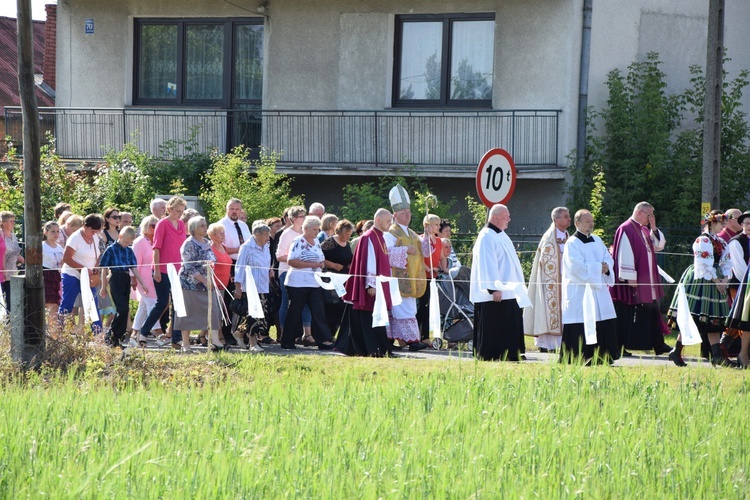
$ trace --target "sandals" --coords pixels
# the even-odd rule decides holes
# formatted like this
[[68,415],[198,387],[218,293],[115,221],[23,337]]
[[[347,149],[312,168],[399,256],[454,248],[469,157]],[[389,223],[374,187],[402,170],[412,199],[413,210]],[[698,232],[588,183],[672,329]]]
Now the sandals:
[[310,347],[317,346],[317,344],[314,339],[315,338],[311,335],[303,335],[301,344],[306,347]]
[[206,347],[208,347],[208,343],[207,336],[205,335],[200,335],[198,338],[198,342],[201,346]]
[[263,344],[271,345],[275,345],[279,343],[278,342],[269,336],[264,336],[266,337],[260,338],[258,339],[258,343]]

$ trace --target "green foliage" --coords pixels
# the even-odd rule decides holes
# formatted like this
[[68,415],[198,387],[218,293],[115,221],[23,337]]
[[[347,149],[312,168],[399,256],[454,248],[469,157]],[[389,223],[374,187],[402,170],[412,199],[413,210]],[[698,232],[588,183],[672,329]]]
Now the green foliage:
[[190,128],[187,139],[167,141],[159,146],[160,157],[171,159],[167,162],[150,162],[144,172],[148,177],[156,194],[181,193],[194,196],[211,187],[204,185],[205,174],[210,169],[213,156],[215,152],[202,152],[198,146],[197,136],[200,132],[201,126],[197,125]]
[[150,201],[156,193],[147,172],[155,168],[156,160],[148,153],[139,151],[134,142],[128,142],[119,153],[110,149],[104,156],[106,162],[97,168],[97,174],[93,182],[92,197],[93,206],[99,211],[103,211],[106,207],[115,207],[122,211],[127,211],[133,213],[136,221],[148,213]]
[[[606,181],[603,169],[599,166],[595,166],[595,172],[593,180],[593,187],[589,204],[589,209],[597,224],[605,227],[609,225],[607,221],[607,216],[603,214],[604,198],[606,191]],[[603,227],[596,227],[592,232],[603,239],[605,234]]]
[[[62,164],[56,152],[54,138],[47,134],[46,141],[41,148],[41,180],[40,185],[42,221],[53,219],[55,205],[62,200],[68,201],[74,209],[88,207],[88,195],[81,187],[89,185],[89,180],[86,174]],[[9,148],[8,161],[18,161],[18,169],[7,169],[0,177],[0,210],[8,210],[14,213],[19,218],[23,216],[24,210],[24,166],[22,158],[18,157],[14,148]],[[79,196],[75,195],[80,192]]]
[[271,214],[281,214],[285,208],[294,205],[301,205],[305,202],[303,197],[291,195],[291,179],[287,175],[276,173],[276,164],[281,154],[261,148],[259,159],[250,160],[250,149],[240,145],[226,155],[214,153],[210,170],[206,173],[206,183],[213,187],[202,192],[201,197],[205,211],[210,220],[218,220],[225,215],[226,202],[232,198],[240,199],[248,215],[248,221],[267,218]]
[[[588,112],[588,147],[583,168],[571,167],[573,181],[570,187],[571,206],[592,208],[597,203],[596,224],[603,234],[612,235],[617,224],[628,217],[637,202],[647,200],[656,207],[659,225],[666,227],[693,225],[700,210],[703,138],[703,105],[705,80],[700,67],[691,67],[691,87],[680,94],[667,94],[666,89],[666,75],[661,71],[657,53],[649,53],[645,61],[631,64],[626,75],[615,69],[608,76],[609,97],[606,109]],[[748,84],[748,71],[742,71],[736,79],[730,81],[725,73],[722,112],[721,202],[724,208],[747,205],[750,190],[750,127],[741,108],[742,93]],[[596,122],[604,125],[604,133],[598,134]]]

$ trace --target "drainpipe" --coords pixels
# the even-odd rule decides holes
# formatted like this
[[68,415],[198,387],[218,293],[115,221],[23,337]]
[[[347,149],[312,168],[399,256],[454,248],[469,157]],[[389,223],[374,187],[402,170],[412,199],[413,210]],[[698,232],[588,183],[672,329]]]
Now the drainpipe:
[[586,129],[588,98],[588,83],[590,63],[591,37],[592,13],[592,6],[593,0],[584,0],[583,12],[582,39],[579,84],[578,122],[577,131],[576,160],[576,168],[582,169],[585,161],[586,143]]

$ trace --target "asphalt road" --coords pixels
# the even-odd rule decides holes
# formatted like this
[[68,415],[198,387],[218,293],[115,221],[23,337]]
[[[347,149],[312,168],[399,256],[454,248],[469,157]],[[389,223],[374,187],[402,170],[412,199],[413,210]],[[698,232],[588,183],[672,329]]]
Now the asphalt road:
[[[344,355],[335,351],[318,350],[317,347],[304,347],[298,345],[296,349],[290,350],[281,349],[280,345],[263,345],[264,353],[254,353],[234,347],[230,348],[228,352],[248,355],[297,356],[305,355],[326,356],[338,356],[343,357]],[[473,359],[470,351],[463,350],[433,349],[426,349],[416,352],[410,352],[406,350],[394,352],[393,357],[398,358],[422,360],[423,359],[450,359],[470,361]],[[640,353],[636,351],[632,357],[622,358],[616,361],[613,366],[673,366],[677,368],[665,355],[659,356],[647,353]],[[531,351],[526,353],[526,363],[544,364],[558,362],[558,355],[550,353],[541,353],[537,351]],[[684,357],[690,367],[713,367],[709,362],[701,358]],[[171,346],[158,347],[151,339],[146,347],[146,351],[166,351],[171,350]],[[206,353],[206,347],[192,345],[193,355]]]

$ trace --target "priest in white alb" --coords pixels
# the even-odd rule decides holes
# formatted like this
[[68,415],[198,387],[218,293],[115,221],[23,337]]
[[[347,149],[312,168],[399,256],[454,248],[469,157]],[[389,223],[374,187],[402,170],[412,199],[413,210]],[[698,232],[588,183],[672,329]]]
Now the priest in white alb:
[[564,247],[568,237],[567,229],[571,221],[569,211],[566,207],[557,207],[551,212],[552,223],[549,228],[543,235],[537,249],[532,266],[529,282],[529,294],[533,307],[524,309],[523,317],[525,334],[535,337],[535,344],[541,352],[555,351],[560,347],[562,331],[561,311],[561,266]]
[[620,353],[616,330],[616,313],[609,290],[614,284],[614,262],[608,250],[599,237],[592,234],[594,227],[594,219],[590,211],[581,209],[576,213],[574,219],[576,230],[566,243],[563,255],[562,278],[562,319],[563,325],[560,361],[564,362],[581,361],[588,363],[610,363],[619,358]]
[[507,207],[501,204],[496,204],[490,209],[487,225],[480,231],[473,249],[473,259],[471,271],[470,299],[475,305],[473,345],[475,356],[482,360],[497,360],[520,361],[523,343],[523,322],[522,311],[517,300],[519,296],[513,288],[525,288],[525,281],[519,259],[512,242],[505,232],[510,222],[510,215]]

